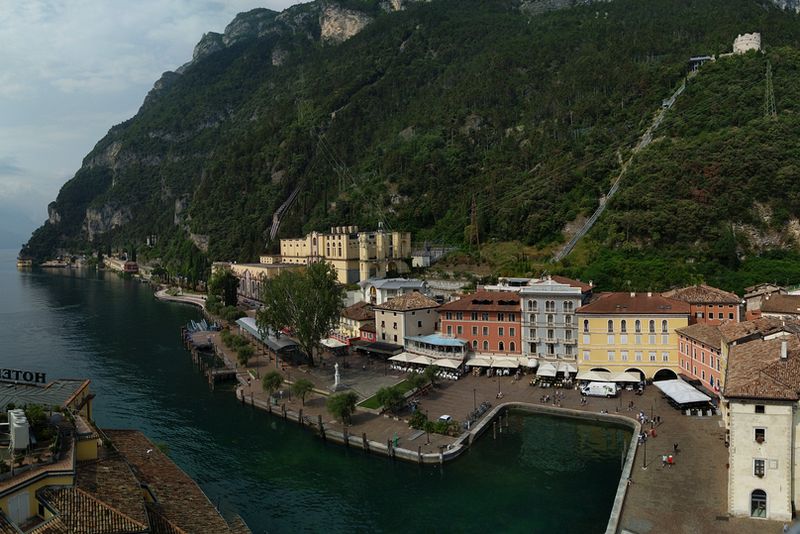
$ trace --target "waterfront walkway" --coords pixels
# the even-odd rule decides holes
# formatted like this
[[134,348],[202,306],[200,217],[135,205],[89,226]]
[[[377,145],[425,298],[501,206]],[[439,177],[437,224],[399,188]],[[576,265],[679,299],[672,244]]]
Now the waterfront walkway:
[[[553,406],[553,401],[541,403],[543,395],[564,394],[558,406],[597,413],[603,411],[635,419],[640,410],[661,418],[655,437],[648,440],[646,455],[643,445],[638,448],[620,524],[621,531],[636,534],[661,533],[744,533],[781,532],[782,524],[768,521],[732,518],[727,517],[727,449],[724,444],[724,431],[720,417],[689,417],[670,407],[657,388],[649,386],[641,397],[624,390],[618,399],[589,398],[588,405],[581,405],[578,391],[529,386],[530,375],[515,381],[513,376],[504,377],[466,376],[457,381],[442,381],[427,395],[420,397],[419,407],[432,421],[445,414],[462,422],[477,403],[488,401],[494,406],[506,402],[521,402]],[[333,357],[326,357],[324,367],[291,366],[262,351],[249,362],[249,369],[257,378],[277,368],[287,380],[293,381],[301,377],[312,381],[318,389],[307,396],[305,404],[289,395],[290,386],[285,383],[284,394],[272,411],[280,417],[282,405],[296,414],[302,409],[304,417],[314,426],[320,416],[326,429],[343,432],[344,427],[327,412],[325,404],[333,379]],[[350,435],[384,444],[397,437],[398,447],[425,454],[436,453],[456,442],[457,438],[433,434],[429,436],[409,427],[407,421],[411,414],[407,410],[396,416],[378,415],[362,411],[356,412],[348,429]],[[391,371],[381,362],[370,361],[361,356],[347,356],[349,367],[345,369],[339,357],[341,382],[356,389],[373,389],[380,383],[379,376],[389,383],[402,380],[404,375]],[[267,396],[257,379],[246,380],[251,375],[240,367],[240,392],[245,404],[267,407]],[[675,442],[679,447],[673,467],[662,467],[661,455],[670,453]],[[212,339],[231,361],[235,361],[234,353],[221,345],[216,334]],[[493,439],[491,426],[481,439]],[[498,390],[502,392],[502,399],[497,399]],[[634,409],[627,409],[632,400]],[[373,388],[364,388],[370,382]]]
[[168,294],[169,287],[157,290],[154,295],[157,299],[168,302],[175,302],[188,304],[200,307],[201,309],[205,309],[205,304],[206,298],[204,295],[194,294],[186,294],[172,295]]

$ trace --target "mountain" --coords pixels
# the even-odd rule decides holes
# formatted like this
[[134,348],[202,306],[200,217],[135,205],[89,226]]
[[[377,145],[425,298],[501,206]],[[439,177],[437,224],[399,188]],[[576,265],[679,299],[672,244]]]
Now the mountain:
[[[111,128],[49,207],[49,217],[22,252],[39,259],[57,249],[141,245],[149,234],[158,236],[158,246],[139,255],[161,258],[171,269],[199,278],[209,259],[252,260],[266,248],[274,214],[288,198],[296,198],[281,221],[278,237],[343,223],[375,228],[378,222],[415,232],[415,239],[460,244],[475,230],[470,223],[473,208],[481,240],[515,240],[542,248],[564,240],[563,230],[593,211],[661,102],[684,80],[690,55],[728,53],[737,34],[761,30],[767,54],[714,62],[691,82],[685,100],[690,120],[665,123],[656,135],[663,139],[634,159],[633,168],[601,221],[563,268],[585,273],[590,259],[623,270],[616,259],[658,252],[660,260],[691,259],[718,265],[754,251],[751,228],[769,233],[797,215],[791,160],[782,157],[779,169],[770,157],[739,159],[735,146],[746,146],[754,154],[775,154],[771,144],[794,131],[795,103],[789,96],[800,81],[793,54],[800,46],[800,27],[795,0],[616,0],[610,3],[581,0],[319,0],[277,12],[260,8],[237,16],[222,34],[204,34],[189,63],[161,77],[134,118]],[[758,85],[767,56],[773,61],[778,118],[759,130]],[[709,152],[728,159],[717,171],[724,174],[704,195],[694,192],[705,170],[689,177],[686,157],[701,161]],[[672,205],[701,212],[710,197],[730,208],[714,211],[713,232],[671,224],[687,215]],[[726,78],[749,75],[742,87],[747,96],[726,99],[724,118],[716,118],[720,105],[701,100],[728,88]],[[758,251],[796,249],[792,241],[765,243]],[[787,188],[779,193],[768,185],[750,202],[759,180]],[[762,208],[772,215],[755,219],[750,214]],[[668,187],[646,189],[663,178]],[[732,134],[742,143],[728,146]]]

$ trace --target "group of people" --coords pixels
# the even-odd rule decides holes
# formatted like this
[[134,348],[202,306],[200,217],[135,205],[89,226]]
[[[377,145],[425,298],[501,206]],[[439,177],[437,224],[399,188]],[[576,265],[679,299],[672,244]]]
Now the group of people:
[[565,397],[564,393],[560,391],[555,391],[552,396],[548,394],[540,396],[540,403],[545,404],[552,402],[553,406],[561,407],[563,401]]

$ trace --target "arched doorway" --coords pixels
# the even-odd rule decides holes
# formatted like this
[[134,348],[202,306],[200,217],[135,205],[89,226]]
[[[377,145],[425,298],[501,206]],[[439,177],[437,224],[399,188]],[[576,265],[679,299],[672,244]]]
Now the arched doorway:
[[645,373],[639,369],[637,368],[629,368],[624,371],[627,372],[637,373],[640,379],[640,381],[644,382],[646,378]]
[[669,380],[673,380],[678,378],[677,374],[673,370],[669,369],[661,369],[654,375],[653,380],[654,381]]
[[767,496],[764,490],[756,489],[751,494],[751,517],[766,518]]

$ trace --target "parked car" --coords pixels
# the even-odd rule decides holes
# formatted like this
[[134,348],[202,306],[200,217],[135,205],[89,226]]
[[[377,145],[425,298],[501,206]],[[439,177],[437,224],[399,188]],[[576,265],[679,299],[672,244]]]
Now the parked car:
[[586,396],[607,397],[616,397],[618,391],[616,384],[608,382],[590,382],[580,388],[581,393]]
[[452,419],[453,418],[449,415],[443,415],[439,417],[439,422],[449,423]]

